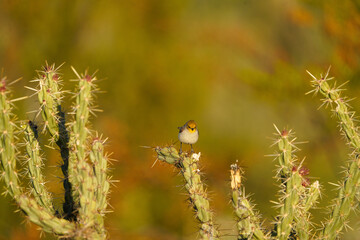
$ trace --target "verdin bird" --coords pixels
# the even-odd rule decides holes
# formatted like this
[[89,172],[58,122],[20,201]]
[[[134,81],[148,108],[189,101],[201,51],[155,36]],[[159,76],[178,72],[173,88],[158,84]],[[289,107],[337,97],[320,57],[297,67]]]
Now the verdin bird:
[[178,127],[179,131],[178,138],[180,142],[180,148],[179,152],[181,155],[182,151],[182,143],[186,144],[190,144],[191,148],[191,153],[193,153],[194,152],[192,144],[194,144],[198,141],[199,133],[196,123],[194,120],[189,120],[189,121],[185,123],[182,127]]

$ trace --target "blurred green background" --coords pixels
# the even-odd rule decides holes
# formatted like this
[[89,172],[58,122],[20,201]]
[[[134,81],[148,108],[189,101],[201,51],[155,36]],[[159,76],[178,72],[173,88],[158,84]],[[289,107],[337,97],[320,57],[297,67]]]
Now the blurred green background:
[[[299,159],[306,157],[305,164],[311,171],[312,180],[317,179],[324,185],[320,208],[315,211],[314,219],[317,223],[326,216],[324,207],[336,193],[328,182],[335,182],[342,176],[340,171],[349,151],[338,131],[336,121],[330,118],[329,110],[317,109],[320,105],[319,98],[304,94],[310,90],[310,77],[305,70],[309,70],[317,76],[331,66],[331,75],[336,77],[339,83],[349,80],[347,95],[355,98],[360,90],[360,11],[360,1],[295,1],[279,0],[259,1],[241,0],[237,1],[193,0],[81,1],[39,1],[1,0],[0,5],[0,65],[9,79],[24,78],[12,87],[14,97],[32,94],[24,86],[35,86],[29,82],[37,76],[36,71],[46,62],[59,64],[66,62],[60,70],[64,77],[64,89],[74,89],[72,65],[81,73],[87,68],[92,72],[98,69],[99,87],[106,92],[98,95],[98,105],[105,111],[92,120],[96,129],[110,139],[107,149],[117,161],[112,166],[113,178],[119,180],[112,189],[110,204],[113,212],[108,214],[106,221],[110,239],[197,239],[197,225],[187,203],[181,179],[173,168],[161,163],[153,164],[156,158],[155,152],[140,146],[162,146],[174,143],[177,139],[177,128],[191,118],[197,121],[201,136],[194,148],[202,153],[201,165],[218,226],[226,239],[234,239],[235,229],[229,197],[229,165],[237,160],[245,169],[245,185],[265,220],[265,225],[269,225],[276,213],[269,200],[276,200],[277,187],[274,179],[275,161],[266,155],[274,153],[275,149],[270,147],[273,142],[274,123],[280,128],[289,127],[297,133],[298,141],[308,143],[300,145]],[[9,197],[0,197],[0,239],[40,239],[40,233],[34,224],[25,224]],[[60,161],[59,152],[47,151],[46,173],[49,187],[60,206],[63,197],[61,190],[61,171],[55,167]],[[37,108],[36,98],[19,103],[16,112],[20,119],[34,118],[34,114],[26,113]],[[355,229],[344,235],[342,239],[357,239],[359,219],[354,215],[349,225]],[[357,98],[351,102],[355,110],[359,110],[360,102]],[[46,233],[44,239],[55,239]],[[66,102],[66,109],[70,110],[70,103]],[[46,145],[47,141],[44,137],[41,142]]]

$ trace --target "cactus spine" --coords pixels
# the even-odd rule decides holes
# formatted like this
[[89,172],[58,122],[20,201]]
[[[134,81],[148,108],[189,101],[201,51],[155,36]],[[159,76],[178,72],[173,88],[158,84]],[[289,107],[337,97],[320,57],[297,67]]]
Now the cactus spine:
[[[61,100],[64,96],[60,86],[61,81],[55,65],[46,65],[36,81],[38,84],[37,88],[27,87],[36,91],[40,105],[40,112],[44,122],[44,129],[39,133],[36,125],[30,121],[21,123],[21,128],[24,135],[24,141],[27,165],[27,172],[30,179],[30,194],[25,192],[23,187],[19,185],[16,163],[18,149],[15,144],[14,130],[16,126],[11,117],[12,107],[8,89],[6,87],[6,79],[2,78],[0,82],[0,128],[1,136],[0,147],[2,176],[7,187],[7,191],[32,222],[40,226],[43,231],[53,233],[60,238],[83,239],[106,239],[103,217],[107,206],[107,195],[109,191],[109,181],[107,163],[108,159],[104,151],[104,142],[97,134],[93,136],[88,127],[89,114],[92,109],[93,93],[96,89],[94,82],[96,78],[87,74],[80,75],[73,69],[78,78],[78,92],[75,96],[74,119],[68,125],[61,107]],[[46,189],[44,178],[41,172],[43,161],[41,154],[41,148],[38,139],[45,130],[51,135],[50,143],[55,143],[59,148],[63,162],[61,168],[64,175],[64,181],[65,199],[62,212],[54,208],[51,195]]]

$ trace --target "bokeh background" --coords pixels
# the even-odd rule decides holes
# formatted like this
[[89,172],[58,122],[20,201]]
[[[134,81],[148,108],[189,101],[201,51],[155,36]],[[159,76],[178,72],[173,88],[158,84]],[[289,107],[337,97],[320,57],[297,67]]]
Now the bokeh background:
[[[156,156],[152,150],[140,146],[163,146],[175,143],[177,139],[177,128],[191,118],[197,121],[201,135],[195,149],[202,153],[201,163],[216,221],[225,239],[234,239],[235,229],[229,197],[229,165],[237,160],[245,169],[245,185],[265,220],[265,225],[269,225],[276,213],[270,200],[276,200],[277,187],[274,179],[275,161],[266,155],[274,153],[275,149],[269,146],[273,143],[274,123],[281,129],[285,127],[295,130],[299,142],[307,142],[300,145],[299,159],[306,157],[305,164],[311,171],[310,176],[322,183],[324,192],[319,209],[314,211],[314,221],[318,223],[326,216],[324,207],[335,194],[330,183],[341,179],[341,168],[349,152],[337,129],[337,124],[327,109],[316,110],[320,105],[319,97],[304,94],[311,89],[309,71],[318,76],[332,66],[330,73],[341,83],[348,81],[346,94],[356,98],[360,89],[359,72],[360,42],[360,5],[358,1],[305,1],[270,0],[266,1],[197,0],[77,1],[40,1],[0,0],[0,65],[10,80],[22,77],[21,81],[12,87],[14,97],[32,94],[24,86],[35,86],[31,82],[45,61],[59,65],[65,62],[61,69],[65,89],[74,89],[74,83],[68,80],[75,78],[70,65],[82,73],[87,67],[91,73],[98,69],[99,86],[105,93],[98,94],[98,104],[104,111],[93,119],[93,127],[109,139],[107,149],[117,161],[112,164],[113,178],[119,180],[112,189],[110,204],[113,212],[107,215],[106,223],[111,239],[197,239],[197,225],[186,200],[181,178],[172,167],[157,162],[153,167]],[[26,224],[9,197],[0,197],[0,239],[40,239],[40,233],[34,224]],[[59,152],[46,150],[46,165],[47,185],[53,193],[59,206],[62,200],[61,171],[56,166],[60,160]],[[36,98],[17,103],[16,115],[21,119],[34,119],[34,114],[28,112],[37,108]],[[353,215],[350,225],[354,230],[344,235],[342,239],[358,239],[359,218]],[[360,101],[355,98],[352,102],[355,111],[360,109]],[[42,239],[55,239],[46,233]],[[70,109],[71,102],[65,102],[65,108]],[[41,144],[48,143],[44,136]]]

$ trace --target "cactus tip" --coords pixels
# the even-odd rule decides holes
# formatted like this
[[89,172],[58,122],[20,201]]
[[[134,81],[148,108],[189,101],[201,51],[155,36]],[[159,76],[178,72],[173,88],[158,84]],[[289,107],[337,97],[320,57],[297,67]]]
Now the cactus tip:
[[5,82],[6,78],[7,77],[3,77],[0,82],[0,92],[2,92],[2,93],[6,91],[6,80]]
[[285,129],[283,131],[282,129],[281,136],[283,137],[287,137],[289,133],[289,131]]
[[88,81],[86,82],[91,82],[92,81],[92,77],[91,76],[87,74],[87,75],[84,76],[84,80]]

